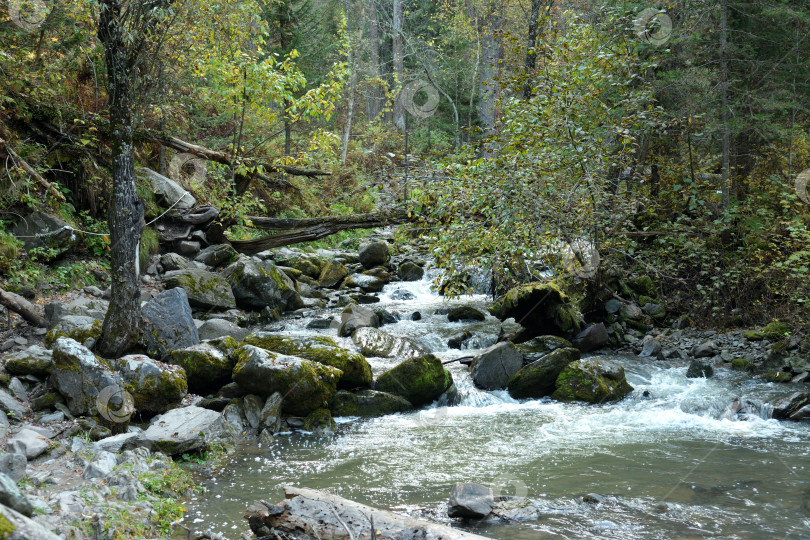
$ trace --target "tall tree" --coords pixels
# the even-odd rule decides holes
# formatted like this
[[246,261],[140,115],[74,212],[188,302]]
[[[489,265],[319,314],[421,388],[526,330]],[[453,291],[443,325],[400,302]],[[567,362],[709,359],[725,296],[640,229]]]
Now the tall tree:
[[[394,73],[396,80],[395,87],[398,92],[401,89],[404,82],[404,60],[403,37],[403,13],[402,0],[393,0],[393,55]],[[401,130],[405,130],[405,109],[400,95],[394,102],[393,121],[396,127]]]
[[134,172],[134,137],[137,120],[139,81],[148,81],[149,61],[159,49],[173,18],[170,8],[174,0],[144,0],[140,1],[104,0],[99,5],[98,36],[104,47],[109,105],[109,136],[111,147],[113,186],[112,203],[108,216],[111,245],[111,294],[109,307],[104,320],[102,334],[96,347],[99,354],[110,357],[120,355],[138,342],[141,322],[140,289],[138,284],[137,251],[144,224],[144,208],[136,192]]

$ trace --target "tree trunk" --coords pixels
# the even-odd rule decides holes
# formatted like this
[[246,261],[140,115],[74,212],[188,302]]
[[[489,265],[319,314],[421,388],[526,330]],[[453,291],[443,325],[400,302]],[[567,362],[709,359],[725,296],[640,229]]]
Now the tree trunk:
[[729,209],[730,143],[730,130],[728,122],[728,77],[727,54],[727,7],[726,0],[721,0],[721,34],[720,38],[721,70],[721,89],[722,97],[721,108],[723,137],[722,160],[722,179],[721,188],[722,204],[724,211]]
[[[341,154],[341,165],[345,165],[347,156],[355,105],[355,94],[357,79],[357,70],[356,49],[362,41],[363,35],[363,25],[359,24],[357,43],[351,45],[349,52],[349,63],[351,71],[350,80],[346,120],[343,132]],[[350,16],[348,1],[344,2],[347,21]]]
[[393,59],[397,96],[394,104],[393,121],[396,127],[401,131],[405,131],[405,109],[402,100],[401,90],[404,82],[404,57],[402,32],[403,20],[403,15],[402,0],[394,0],[393,7]]
[[525,61],[526,80],[523,92],[523,98],[527,100],[531,97],[532,89],[532,77],[536,64],[536,45],[540,8],[543,0],[532,0],[531,5],[531,12],[528,30],[527,49]]
[[121,0],[105,0],[100,6],[98,33],[100,41],[104,44],[107,70],[110,120],[109,135],[111,141],[113,186],[112,205],[108,217],[111,245],[111,295],[109,307],[103,323],[102,334],[96,347],[97,352],[103,356],[112,357],[121,356],[138,342],[141,318],[140,294],[137,269],[137,251],[144,223],[144,208],[136,193],[133,161],[134,157],[135,75],[136,64],[132,59],[138,53],[129,49],[127,36],[122,20],[125,1]]
[[379,25],[376,7],[376,0],[369,0],[369,49],[372,77],[376,80],[371,90],[371,96],[368,102],[367,111],[370,119],[375,119],[380,115],[382,107],[382,90],[379,85],[382,81],[380,66],[379,29]]
[[[503,19],[497,12],[498,7],[490,3],[481,40],[482,50],[481,83],[481,91],[478,106],[479,121],[484,132],[484,138],[494,136],[497,116],[497,103],[500,92],[499,74],[504,53],[499,33],[502,29]],[[495,151],[493,144],[485,143],[482,152],[482,157],[494,157]]]

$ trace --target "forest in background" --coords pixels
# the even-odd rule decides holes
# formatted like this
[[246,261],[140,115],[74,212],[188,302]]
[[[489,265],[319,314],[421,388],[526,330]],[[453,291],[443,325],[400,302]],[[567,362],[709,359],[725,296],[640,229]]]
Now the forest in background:
[[[362,213],[407,200],[409,236],[421,238],[439,264],[462,276],[473,267],[491,270],[499,290],[541,277],[541,270],[557,265],[568,289],[594,299],[614,275],[649,274],[674,311],[717,326],[754,324],[777,318],[805,324],[810,273],[808,100],[810,93],[810,7],[798,0],[683,2],[508,0],[387,1],[317,0],[115,2],[124,10],[143,9],[151,23],[123,34],[122,47],[139,48],[132,70],[135,162],[178,178],[201,201],[212,203],[232,218],[229,239],[260,236],[246,216],[302,217]],[[9,290],[40,285],[43,280],[77,287],[93,278],[87,267],[109,268],[108,212],[112,193],[109,74],[98,27],[99,0],[56,2],[11,0],[0,3],[0,224],[0,271]],[[77,228],[102,235],[84,237],[88,257],[46,265],[41,254],[23,252],[7,231],[20,214],[48,206]],[[178,162],[176,151],[159,141],[171,136],[222,154],[226,159],[204,162],[205,175],[199,175],[199,161]],[[148,219],[155,217],[147,188],[139,187]],[[157,249],[153,234],[143,234],[142,254]],[[317,174],[291,177],[289,167]]]

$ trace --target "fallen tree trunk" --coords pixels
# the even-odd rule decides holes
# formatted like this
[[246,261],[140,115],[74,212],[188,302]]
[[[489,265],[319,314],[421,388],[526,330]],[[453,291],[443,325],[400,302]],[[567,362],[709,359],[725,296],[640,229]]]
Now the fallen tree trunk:
[[346,215],[329,216],[313,218],[293,219],[249,216],[245,218],[251,222],[253,227],[268,230],[297,230],[320,225],[348,225],[352,228],[375,227],[380,226],[380,224],[399,223],[407,219],[407,213],[403,210],[398,209],[389,213],[373,213]]
[[8,156],[15,165],[20,167],[23,171],[36,181],[57,200],[61,202],[65,202],[65,198],[63,194],[57,190],[55,186],[49,182],[44,178],[32,167],[14,151],[12,147],[4,140],[0,137],[0,158]]
[[48,323],[36,310],[35,306],[20,296],[0,289],[0,304],[7,309],[20,315],[25,320],[34,326],[48,328]]
[[355,540],[372,538],[406,540],[488,540],[484,537],[425,521],[395,514],[358,503],[322,491],[284,486],[286,500],[276,505],[268,504],[263,501],[255,503],[248,508],[245,514],[251,529],[257,537],[269,537],[280,532],[292,539],[319,538],[323,540]]
[[[302,242],[307,242],[317,240],[344,230],[371,228],[402,223],[407,220],[407,214],[403,211],[392,214],[367,214],[343,216],[335,216],[297,220],[287,220],[271,218],[254,218],[253,225],[259,228],[277,228],[281,229],[292,224],[275,222],[286,222],[311,223],[312,225],[285,233],[267,236],[261,238],[248,240],[230,240],[231,244],[237,252],[251,255],[266,250]],[[264,220],[263,225],[257,224],[258,220]]]

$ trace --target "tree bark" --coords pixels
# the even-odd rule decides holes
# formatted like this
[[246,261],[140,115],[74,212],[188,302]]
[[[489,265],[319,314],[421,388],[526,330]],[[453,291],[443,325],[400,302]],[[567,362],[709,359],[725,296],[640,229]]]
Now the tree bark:
[[380,115],[382,107],[382,90],[380,86],[382,79],[380,64],[379,29],[379,25],[376,7],[376,0],[369,0],[369,51],[372,76],[375,80],[371,90],[371,96],[368,103],[367,110],[370,119],[375,119]]
[[721,189],[722,205],[724,210],[728,210],[730,202],[729,198],[730,154],[730,130],[728,122],[728,77],[727,54],[727,7],[726,0],[721,0],[721,33],[720,37],[721,71],[721,91],[722,95],[721,104],[722,109],[721,111],[723,136],[722,161],[722,176]]
[[110,120],[109,135],[111,143],[113,184],[112,207],[108,216],[111,245],[111,295],[109,307],[102,326],[102,333],[95,350],[103,356],[110,357],[120,356],[135,345],[139,338],[141,318],[140,293],[137,268],[137,252],[144,224],[144,208],[136,192],[133,160],[134,156],[135,89],[136,59],[139,53],[128,45],[128,34],[123,21],[126,1],[121,0],[104,0],[100,5],[98,35],[105,48],[105,59],[107,70]]
[[[349,52],[349,63],[351,71],[349,88],[348,93],[348,101],[346,119],[343,132],[341,154],[341,165],[345,165],[347,156],[355,105],[355,93],[357,81],[357,70],[356,49],[362,41],[363,35],[363,25],[359,24],[357,42],[351,45]],[[344,6],[346,18],[349,19],[350,15],[348,1],[344,1]]]
[[275,506],[263,501],[255,503],[249,507],[245,515],[252,530],[260,537],[263,528],[274,528],[285,533],[310,535],[325,540],[341,540],[367,538],[396,538],[400,540],[434,539],[441,540],[488,540],[481,536],[426,521],[403,516],[357,503],[322,491],[284,486],[286,500]]
[[[484,23],[486,27],[482,33],[483,37],[481,41],[482,46],[481,91],[478,106],[479,121],[484,132],[484,138],[494,136],[497,117],[497,103],[500,92],[499,75],[504,52],[499,33],[502,29],[503,23],[503,18],[498,12],[499,7],[492,3],[488,6],[489,10]],[[492,144],[485,143],[482,152],[482,157],[494,157],[495,150]]]
[[397,97],[394,103],[393,121],[396,127],[401,131],[405,131],[405,109],[402,100],[401,91],[404,80],[404,57],[402,32],[403,22],[403,15],[402,0],[393,0],[393,59]]
[[49,323],[36,311],[36,307],[23,298],[15,294],[6,291],[0,288],[0,304],[7,309],[18,314],[25,320],[34,326],[46,328]]
[[532,89],[532,77],[536,64],[536,44],[539,21],[539,17],[540,7],[544,0],[531,0],[531,13],[529,22],[527,42],[527,49],[525,61],[526,80],[523,92],[523,98],[527,100],[531,97]]

